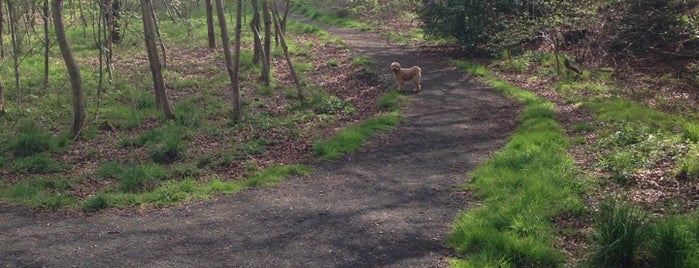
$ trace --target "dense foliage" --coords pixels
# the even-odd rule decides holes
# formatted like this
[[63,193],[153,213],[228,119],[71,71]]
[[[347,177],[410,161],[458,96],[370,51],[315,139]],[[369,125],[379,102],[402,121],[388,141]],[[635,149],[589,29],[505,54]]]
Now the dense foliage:
[[[606,36],[604,49],[612,53],[620,54],[626,52],[634,53],[659,51],[676,55],[696,57],[699,44],[697,19],[699,19],[698,1],[669,0],[635,1],[630,0],[602,1],[595,0],[577,1],[529,0],[525,1],[509,0],[487,1],[424,0],[420,15],[427,33],[437,37],[453,38],[461,45],[470,49],[484,51],[494,54],[501,53],[505,50],[520,50],[535,41],[544,41],[556,46],[570,38],[577,39],[601,29]],[[602,14],[605,19],[595,20],[596,14]],[[584,36],[570,36],[577,33]]]

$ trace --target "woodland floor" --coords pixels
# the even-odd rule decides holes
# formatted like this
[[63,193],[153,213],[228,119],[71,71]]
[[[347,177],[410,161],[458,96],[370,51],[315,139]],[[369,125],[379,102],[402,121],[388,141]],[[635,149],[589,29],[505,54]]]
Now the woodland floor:
[[[184,204],[173,207],[112,211],[90,215],[68,215],[58,212],[38,212],[14,206],[0,205],[0,264],[10,267],[41,266],[101,267],[107,266],[170,267],[371,267],[383,266],[404,267],[444,267],[454,251],[444,247],[455,215],[473,202],[467,192],[458,192],[453,189],[468,182],[466,174],[503,146],[517,125],[520,106],[490,88],[471,80],[448,62],[454,55],[444,48],[401,46],[376,33],[326,27],[329,33],[344,40],[352,55],[373,58],[381,80],[392,80],[388,66],[394,60],[406,66],[419,65],[423,68],[423,91],[417,94],[405,93],[412,100],[405,109],[406,122],[390,133],[370,140],[362,150],[333,161],[314,162],[307,154],[289,155],[282,147],[278,151],[283,160],[271,159],[260,165],[299,162],[311,164],[315,170],[310,176],[290,178],[273,187],[254,188],[229,196],[219,196],[216,200]],[[354,93],[352,103],[361,112],[373,113],[376,98]],[[377,84],[360,77],[347,88],[375,96]],[[333,87],[345,80],[334,78],[349,75],[341,72],[326,72],[315,77],[325,87]],[[298,142],[297,146],[309,146],[309,142]],[[342,93],[333,93],[344,99]]]

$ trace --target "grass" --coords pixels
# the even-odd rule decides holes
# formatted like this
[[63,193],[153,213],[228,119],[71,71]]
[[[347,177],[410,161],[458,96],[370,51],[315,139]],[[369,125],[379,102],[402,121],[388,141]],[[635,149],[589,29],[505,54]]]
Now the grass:
[[312,20],[318,21],[327,24],[331,25],[344,27],[357,29],[361,31],[367,31],[375,28],[370,25],[365,23],[356,21],[348,18],[340,18],[324,13],[319,10],[304,4],[295,2],[292,2],[290,7],[293,12],[300,14]]
[[208,199],[217,194],[232,194],[251,187],[272,186],[287,177],[296,175],[301,176],[307,176],[312,170],[310,167],[302,165],[286,165],[268,168],[261,171],[252,176],[240,181],[225,181],[217,178],[213,178],[207,181],[198,182],[191,178],[187,178],[180,180],[167,181],[150,191],[144,192],[105,192],[84,200],[81,203],[82,208],[87,211],[95,211],[112,207],[121,208],[145,205],[146,204],[165,205],[169,205],[181,202],[204,199]]
[[75,204],[76,200],[68,194],[70,186],[67,180],[59,178],[33,178],[31,179],[22,181],[6,187],[0,187],[0,199],[5,200],[9,200],[15,203],[26,205],[33,207],[48,209],[53,209],[69,205]]
[[497,90],[512,97],[526,105],[521,117],[522,122],[506,146],[470,174],[472,182],[467,188],[473,190],[482,201],[482,205],[463,212],[459,215],[454,225],[452,236],[449,240],[449,245],[457,250],[460,258],[450,261],[454,267],[560,267],[565,260],[564,255],[553,248],[556,232],[550,220],[564,213],[580,214],[584,212],[583,204],[579,197],[579,189],[575,182],[575,163],[567,153],[567,140],[563,131],[555,121],[555,113],[551,104],[530,93],[498,80],[489,74],[485,68],[469,62],[458,61],[454,63],[471,75],[479,76]]
[[402,120],[402,116],[397,112],[390,112],[365,121],[356,125],[343,130],[338,133],[333,137],[327,140],[321,141],[314,144],[313,149],[315,157],[322,159],[337,159],[342,155],[356,150],[369,138],[380,132],[391,129],[398,125]]
[[[699,155],[697,151],[698,130],[695,116],[670,114],[624,98],[629,95],[626,89],[619,88],[612,75],[613,70],[603,69],[596,70],[584,70],[581,75],[563,78],[551,86],[551,90],[564,99],[566,103],[581,107],[593,116],[594,123],[584,123],[571,126],[572,132],[583,132],[587,135],[575,138],[594,159],[590,168],[596,171],[604,171],[600,178],[592,178],[602,182],[608,179],[617,184],[611,188],[621,196],[637,194],[635,190],[654,177],[647,174],[657,170],[666,172],[669,166],[674,173],[663,174],[663,179],[673,181],[682,190],[699,178]],[[699,267],[699,239],[696,226],[699,219],[698,215],[684,206],[681,200],[658,200],[676,204],[663,213],[647,212],[625,201],[629,197],[616,197],[601,201],[598,212],[590,214],[594,221],[589,239],[590,248],[582,263],[572,264],[584,267]],[[550,77],[555,74],[555,61],[544,53],[526,55],[512,62],[503,62],[495,65],[507,72],[517,71]],[[489,253],[470,257],[466,264],[478,263],[474,266],[523,266],[512,262],[515,257]],[[459,66],[467,70],[471,75],[484,77],[486,81],[503,92],[515,92],[504,83],[493,82],[485,69],[475,64],[458,62]],[[531,103],[530,98],[524,94],[515,98]],[[599,185],[586,191],[605,191]],[[540,68],[533,70],[529,67],[534,63],[538,63]],[[672,80],[671,75],[657,80]],[[535,228],[517,228],[516,229],[535,230]],[[659,104],[665,100],[655,99]],[[538,79],[535,75],[530,80]],[[634,191],[626,192],[631,187]]]
[[[80,145],[88,145],[84,152],[68,148],[72,138],[61,133],[69,128],[71,116],[68,77],[56,46],[51,49],[50,84],[48,89],[43,89],[43,57],[37,53],[24,55],[21,65],[22,106],[17,106],[18,90],[8,86],[5,92],[7,113],[0,118],[0,168],[9,175],[0,182],[0,200],[37,207],[71,206],[77,203],[89,210],[149,203],[169,204],[194,184],[198,187],[209,187],[206,193],[227,192],[240,184],[232,179],[215,177],[224,169],[240,163],[245,172],[256,173],[261,169],[255,159],[268,153],[269,148],[290,137],[315,137],[320,128],[337,127],[338,118],[353,113],[354,109],[350,103],[327,92],[297,106],[280,96],[287,88],[281,83],[274,82],[270,87],[243,93],[243,100],[246,119],[232,123],[228,120],[231,110],[226,90],[230,83],[225,68],[210,62],[223,61],[219,52],[206,51],[206,27],[204,13],[200,11],[191,14],[191,20],[161,20],[161,30],[168,49],[183,50],[185,54],[196,53],[197,57],[179,57],[168,60],[168,68],[164,73],[176,120],[166,121],[156,107],[149,70],[136,62],[145,57],[138,35],[126,34],[123,44],[114,45],[115,55],[122,55],[114,70],[114,81],[104,83],[98,102],[97,85],[96,47],[90,32],[84,35],[81,27],[71,27],[67,29],[77,60],[81,66],[87,112],[90,121]],[[89,198],[77,201],[70,190],[60,191],[72,202],[47,201],[58,192],[35,185],[32,178],[38,176],[49,178],[62,176],[65,172],[71,184],[82,185],[87,178],[102,178],[104,185],[95,186]],[[296,68],[303,72],[314,68],[309,62],[317,55],[309,55],[308,48],[320,45],[307,41],[302,44],[289,44]],[[290,33],[314,35],[329,43],[342,43],[316,26],[290,21],[288,28]],[[283,173],[287,166],[262,170],[260,177],[252,178],[243,187],[269,184],[281,178],[269,172]],[[256,77],[261,66],[252,63],[252,51],[244,51],[241,55],[241,77]],[[99,169],[79,176],[70,167],[82,168],[82,163],[70,163],[63,159],[100,159]],[[220,141],[203,152],[189,147],[194,139]],[[5,85],[12,85],[12,68],[0,68],[0,75]],[[243,29],[243,44],[252,44],[250,27]],[[243,88],[260,88],[255,79],[243,81]],[[110,146],[115,155],[106,156],[100,146]],[[360,28],[365,27],[357,22],[336,22]],[[130,28],[139,29],[140,21],[134,20]],[[187,194],[185,200],[195,199],[198,194]],[[338,58],[327,63],[338,65],[343,59]],[[275,48],[276,55],[281,56],[280,50]],[[1,62],[9,63],[9,56]],[[263,132],[273,133],[269,138]],[[116,161],[104,161],[112,157]]]

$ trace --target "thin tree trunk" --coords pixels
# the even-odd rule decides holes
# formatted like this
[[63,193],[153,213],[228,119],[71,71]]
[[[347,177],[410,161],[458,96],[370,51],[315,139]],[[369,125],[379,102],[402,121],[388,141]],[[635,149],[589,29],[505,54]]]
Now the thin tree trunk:
[[213,9],[213,4],[212,6],[211,0],[205,0],[206,10],[207,21],[208,47],[212,49],[216,48],[216,40],[214,28]]
[[305,100],[304,96],[302,92],[302,86],[292,63],[288,49],[285,40],[285,33],[281,30],[281,26],[278,17],[279,13],[275,5],[272,5],[273,17],[276,28],[279,35],[280,43],[284,52],[285,56],[290,72],[295,83],[297,88],[298,98],[301,100]]
[[253,59],[253,63],[259,63],[261,59],[262,55],[262,42],[259,34],[260,30],[260,14],[258,6],[258,0],[251,0],[253,8],[253,16],[250,25],[251,29],[253,33],[254,42]]
[[4,97],[4,93],[3,88],[2,79],[0,79],[0,115],[4,115],[5,113]]
[[4,13],[3,2],[4,1],[0,0],[0,58],[3,59],[5,58],[5,52],[4,37],[3,32],[4,34]]
[[151,13],[150,14],[152,18],[153,24],[155,28],[155,32],[157,35],[159,41],[158,44],[161,50],[162,54],[162,69],[167,69],[167,51],[161,33],[158,19],[155,12],[154,11],[153,7],[152,2],[151,0],[148,1],[150,11]]
[[44,77],[43,86],[47,91],[49,84],[49,65],[50,57],[49,59],[50,45],[49,27],[50,5],[49,0],[45,0],[43,8],[43,15],[42,17],[44,25],[44,74],[43,79]]
[[271,73],[271,40],[272,30],[270,12],[268,6],[268,0],[262,0],[262,10],[264,23],[265,37],[263,44],[263,51],[267,52],[264,56],[263,63],[262,79],[266,87],[270,87]]
[[214,0],[216,5],[217,13],[223,46],[224,58],[226,64],[226,68],[229,75],[229,79],[231,80],[232,92],[232,103],[234,115],[237,120],[241,119],[240,94],[239,86],[238,81],[239,78],[237,73],[233,66],[234,64],[231,53],[230,43],[228,35],[227,23],[225,17],[225,13],[223,7],[222,0]]
[[65,34],[61,9],[63,0],[53,0],[52,11],[52,16],[54,21],[54,25],[56,33],[56,37],[70,78],[73,98],[72,97],[73,111],[72,133],[74,137],[78,137],[85,124],[86,120],[85,103],[79,69],[79,67],[73,56],[71,49]]
[[[288,14],[289,14],[290,0],[286,0],[285,2],[285,6],[284,15],[281,22],[281,28],[283,33],[287,32],[286,31]],[[276,10],[276,6],[275,4],[275,8]]]
[[240,83],[239,79],[240,69],[240,60],[241,40],[242,22],[243,0],[237,0],[236,15],[235,33],[234,46],[234,55],[233,70],[235,77],[235,79],[232,84],[235,98],[238,98],[234,102],[236,113],[236,119],[239,120],[241,119],[240,94]]
[[141,0],[142,13],[142,17],[144,28],[144,39],[149,60],[151,72],[152,74],[157,107],[162,110],[166,119],[173,119],[175,118],[168,101],[162,72],[161,61],[160,61],[155,40],[155,31],[150,0]]
[[113,0],[105,0],[104,6],[105,12],[105,24],[106,28],[104,32],[104,37],[103,37],[106,42],[106,61],[109,83],[113,82],[113,68],[112,64],[113,48],[113,41],[114,23],[114,19]]
[[20,53],[20,47],[18,39],[18,32],[16,8],[11,0],[7,0],[7,6],[10,22],[10,30],[11,38],[13,49],[12,58],[13,56],[13,62],[14,76],[15,86],[17,93],[17,100],[18,110],[21,110],[22,102],[22,93],[20,79],[19,61]]
[[121,7],[121,1],[123,0],[112,0],[111,12],[110,12],[112,16],[111,37],[111,43],[116,44],[117,44],[121,43],[122,39],[120,25],[121,11],[120,13]]

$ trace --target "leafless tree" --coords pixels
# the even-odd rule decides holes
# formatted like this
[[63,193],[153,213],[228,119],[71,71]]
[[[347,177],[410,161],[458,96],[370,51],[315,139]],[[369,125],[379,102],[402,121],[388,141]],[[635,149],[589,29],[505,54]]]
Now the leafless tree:
[[85,125],[86,120],[85,103],[83,95],[82,82],[79,70],[79,67],[72,53],[72,50],[66,37],[62,15],[62,8],[63,0],[53,0],[51,13],[53,18],[57,41],[61,51],[69,75],[72,91],[73,99],[72,97],[73,111],[72,134],[76,137],[78,136]]
[[154,88],[156,100],[156,106],[161,110],[162,110],[166,119],[174,119],[175,117],[170,106],[166,92],[161,63],[156,45],[155,36],[155,28],[152,14],[153,14],[151,2],[150,0],[141,0],[142,17],[144,28],[144,38],[154,84]]

